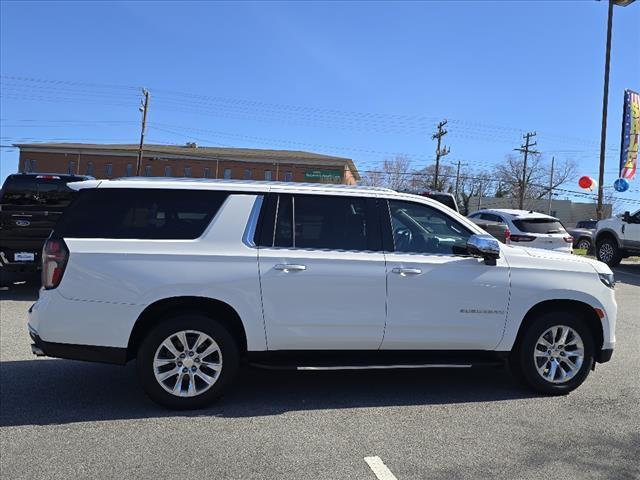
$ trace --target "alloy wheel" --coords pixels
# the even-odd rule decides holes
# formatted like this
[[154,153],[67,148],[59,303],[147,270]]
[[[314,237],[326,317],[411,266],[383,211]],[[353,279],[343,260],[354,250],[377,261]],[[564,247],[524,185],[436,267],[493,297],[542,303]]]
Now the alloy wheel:
[[217,343],[208,334],[194,330],[183,330],[169,335],[160,345],[155,352],[153,366],[155,378],[165,391],[179,397],[192,397],[202,394],[213,386],[219,378],[222,367],[222,355],[221,350]]
[[614,251],[612,245],[610,245],[610,244],[606,242],[601,244],[599,248],[598,255],[599,259],[604,262],[607,263],[611,261],[614,255]]
[[535,366],[538,373],[545,381],[556,384],[561,384],[569,381],[580,371],[585,357],[584,343],[577,331],[569,326],[558,325],[549,328],[539,337],[536,343],[533,354]]

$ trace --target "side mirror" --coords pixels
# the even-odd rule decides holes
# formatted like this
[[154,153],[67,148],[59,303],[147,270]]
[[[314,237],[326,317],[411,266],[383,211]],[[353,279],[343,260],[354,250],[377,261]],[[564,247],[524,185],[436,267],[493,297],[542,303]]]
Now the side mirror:
[[631,223],[631,216],[629,211],[625,211],[622,218],[623,222],[627,223]]
[[486,265],[495,265],[497,260],[500,256],[500,248],[499,241],[490,235],[472,235],[467,242],[467,249],[470,255],[484,258]]

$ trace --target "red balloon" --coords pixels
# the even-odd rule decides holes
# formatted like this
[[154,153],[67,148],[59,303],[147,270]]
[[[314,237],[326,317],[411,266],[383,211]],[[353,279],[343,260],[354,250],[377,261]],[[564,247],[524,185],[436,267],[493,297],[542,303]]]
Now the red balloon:
[[582,176],[579,180],[578,184],[581,188],[586,189],[590,188],[594,181],[593,179],[588,176]]

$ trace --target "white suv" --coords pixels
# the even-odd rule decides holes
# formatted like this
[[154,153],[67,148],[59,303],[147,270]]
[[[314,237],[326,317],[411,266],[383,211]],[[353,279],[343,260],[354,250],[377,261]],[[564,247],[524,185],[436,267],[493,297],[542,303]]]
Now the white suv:
[[532,211],[509,209],[485,209],[472,213],[469,218],[488,220],[504,223],[509,227],[510,235],[507,242],[516,244],[520,246],[545,249],[568,253],[573,253],[573,238],[566,230],[558,218]]
[[221,395],[242,363],[303,369],[467,367],[508,362],[517,374],[534,389],[551,394],[565,394],[580,385],[597,362],[607,362],[613,353],[616,312],[612,272],[603,262],[536,249],[526,250],[500,244],[465,217],[428,198],[383,189],[283,183],[183,180],[125,179],[109,181],[87,181],[70,185],[81,192],[58,223],[43,251],[43,286],[37,302],[29,309],[29,327],[34,354],[122,364],[136,358],[141,384],[152,399],[171,408],[199,408]]

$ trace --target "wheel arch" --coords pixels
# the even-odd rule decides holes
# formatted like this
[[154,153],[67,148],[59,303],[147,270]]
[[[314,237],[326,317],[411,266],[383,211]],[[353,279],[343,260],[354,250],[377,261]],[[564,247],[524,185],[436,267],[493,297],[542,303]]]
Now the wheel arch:
[[559,300],[546,300],[538,303],[529,309],[524,318],[519,328],[513,347],[514,351],[519,346],[528,327],[541,315],[554,312],[563,312],[578,313],[584,320],[591,332],[595,347],[595,356],[597,361],[600,358],[603,346],[604,338],[604,334],[602,322],[592,306],[579,300],[563,299]]
[[615,231],[610,229],[603,229],[605,230],[598,231],[596,237],[595,235],[594,244],[596,247],[600,242],[606,238],[610,238],[615,241],[619,248],[621,248],[621,242]]
[[131,332],[127,348],[127,360],[134,358],[137,350],[146,333],[158,323],[161,319],[175,313],[195,312],[204,314],[219,322],[228,329],[229,333],[237,339],[241,356],[247,353],[247,335],[240,316],[232,306],[225,302],[213,298],[193,296],[179,296],[160,299],[147,306],[138,317]]

